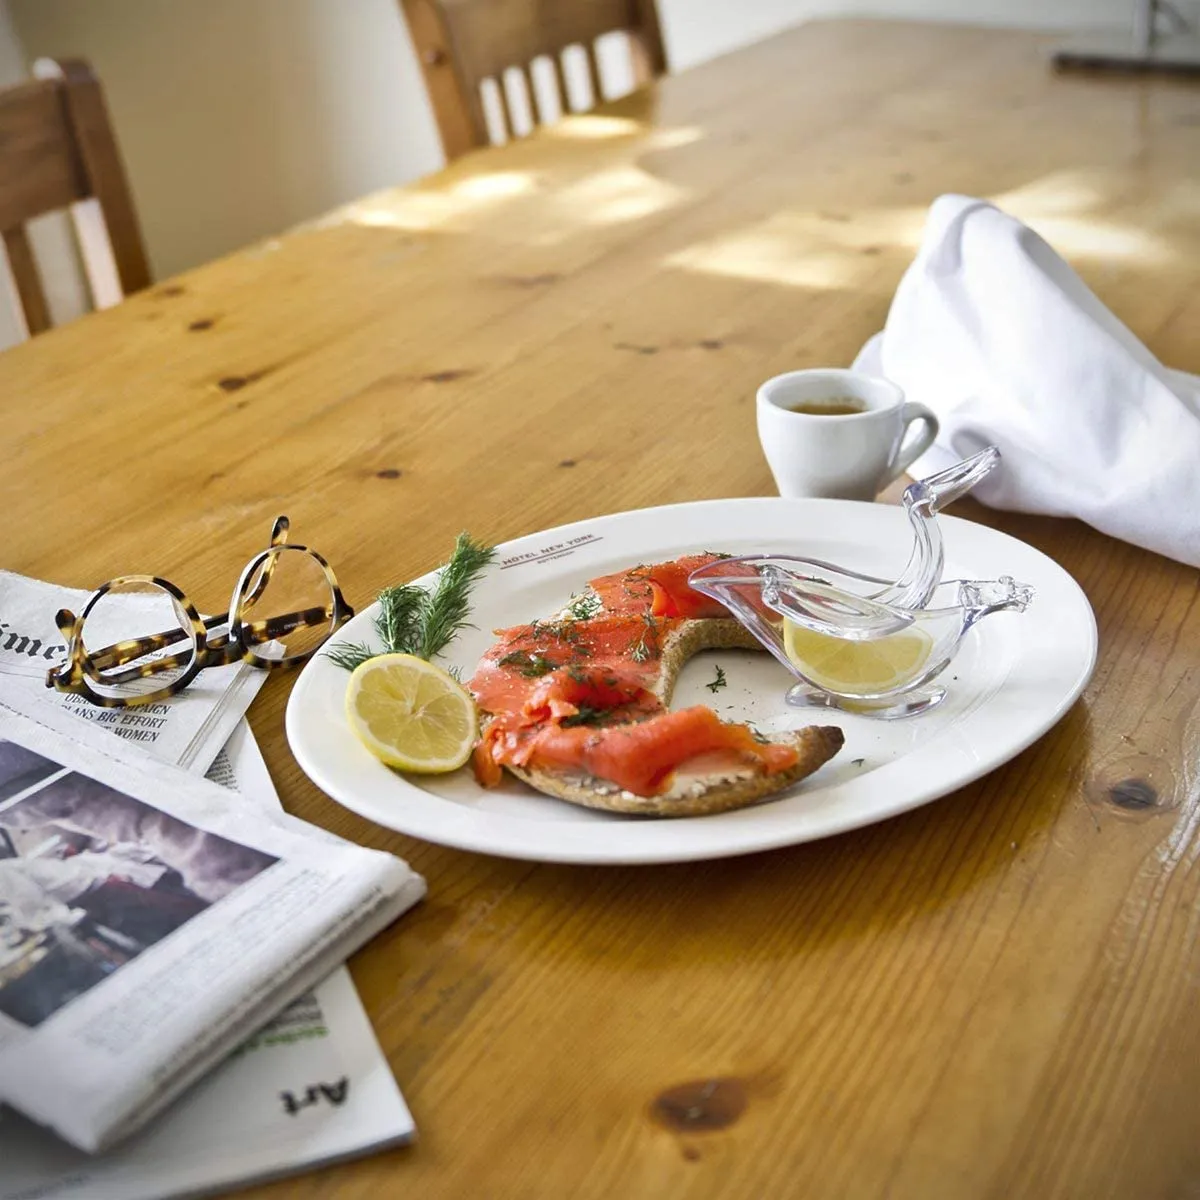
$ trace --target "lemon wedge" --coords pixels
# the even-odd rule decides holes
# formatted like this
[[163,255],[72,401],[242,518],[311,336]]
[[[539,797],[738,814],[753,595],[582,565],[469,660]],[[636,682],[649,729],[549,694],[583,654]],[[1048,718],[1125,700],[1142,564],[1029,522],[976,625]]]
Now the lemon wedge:
[[888,692],[916,679],[926,667],[933,645],[932,639],[923,629],[911,628],[876,640],[854,641],[815,632],[784,618],[784,646],[788,657],[810,680],[829,692],[841,695],[870,696]]
[[472,697],[445,671],[420,658],[404,654],[384,654],[361,663],[351,674],[346,697],[346,714],[351,728],[360,741],[385,764],[407,771],[430,774],[450,772],[466,763],[477,737],[477,715]]

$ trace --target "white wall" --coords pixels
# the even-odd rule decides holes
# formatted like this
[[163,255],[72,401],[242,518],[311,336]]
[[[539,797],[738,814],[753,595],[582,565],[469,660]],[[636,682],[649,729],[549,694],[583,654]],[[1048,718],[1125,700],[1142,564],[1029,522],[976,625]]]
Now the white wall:
[[88,57],[103,81],[156,276],[167,275],[314,215],[354,195],[429,171],[440,163],[440,151],[416,63],[396,5],[389,0],[37,0],[9,4],[27,54]]
[[11,17],[6,4],[0,2],[0,86],[5,86],[18,81],[25,76],[24,52],[11,22]]
[[[442,163],[439,142],[398,0],[8,0],[13,21],[28,57],[81,55],[91,60],[105,85],[156,276],[160,278],[273,233],[363,193],[424,175]],[[1116,23],[1127,19],[1131,0],[660,0],[669,58],[677,70],[814,16],[838,11],[1048,27]],[[5,29],[0,22],[0,59]]]
[[802,20],[825,15],[857,15],[950,21],[1015,28],[1048,29],[1073,29],[1128,24],[1134,0],[658,0],[672,68],[683,69],[739,46],[761,39]]
[[[24,52],[12,27],[7,9],[0,0],[0,87],[19,82],[25,75]],[[3,295],[5,288],[11,293],[11,280],[4,271],[0,273],[6,277],[0,279],[0,348],[8,346],[23,337],[23,331],[16,316],[15,295]]]

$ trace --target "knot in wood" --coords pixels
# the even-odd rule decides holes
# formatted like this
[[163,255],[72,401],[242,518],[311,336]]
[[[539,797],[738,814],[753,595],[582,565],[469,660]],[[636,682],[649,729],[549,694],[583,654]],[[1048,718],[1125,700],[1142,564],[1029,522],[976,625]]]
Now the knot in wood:
[[1158,792],[1148,780],[1140,778],[1128,778],[1111,786],[1108,794],[1111,801],[1121,808],[1133,810],[1142,810],[1153,807],[1158,803]]
[[665,1090],[654,1099],[651,1106],[652,1115],[658,1123],[675,1132],[704,1132],[726,1128],[738,1120],[746,1108],[746,1090],[741,1081],[735,1078],[718,1078],[687,1082]]

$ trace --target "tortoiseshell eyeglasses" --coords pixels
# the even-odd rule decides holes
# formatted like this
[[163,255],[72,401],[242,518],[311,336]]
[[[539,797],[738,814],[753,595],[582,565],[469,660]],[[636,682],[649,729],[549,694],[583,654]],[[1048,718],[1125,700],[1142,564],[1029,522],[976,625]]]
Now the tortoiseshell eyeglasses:
[[102,707],[131,707],[162,700],[183,690],[202,669],[244,661],[263,668],[291,667],[307,661],[336,629],[354,615],[326,559],[309,547],[287,544],[289,521],[283,515],[274,522],[269,547],[253,557],[240,574],[227,612],[203,619],[183,591],[168,580],[146,574],[113,578],[94,592],[79,615],[60,609],[55,621],[67,644],[68,660],[48,672],[46,686],[80,695]]

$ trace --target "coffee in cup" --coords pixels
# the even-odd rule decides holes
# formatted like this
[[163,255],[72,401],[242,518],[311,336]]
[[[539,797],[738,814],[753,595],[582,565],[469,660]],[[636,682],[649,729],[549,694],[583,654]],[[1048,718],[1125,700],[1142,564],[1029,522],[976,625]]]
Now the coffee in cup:
[[[780,494],[785,497],[830,497],[871,500],[931,447],[939,429],[936,416],[926,406],[905,401],[903,391],[889,380],[842,369],[820,369],[789,372],[766,381],[757,394],[757,422],[760,441]],[[923,427],[908,437],[909,427],[919,422]]]

